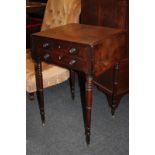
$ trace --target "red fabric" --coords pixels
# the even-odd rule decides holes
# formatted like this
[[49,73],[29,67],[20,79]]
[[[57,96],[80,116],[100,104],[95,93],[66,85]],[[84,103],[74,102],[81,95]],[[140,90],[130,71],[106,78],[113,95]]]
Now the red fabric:
[[42,25],[42,19],[38,18],[27,17],[26,20],[26,28],[33,28],[38,27]]

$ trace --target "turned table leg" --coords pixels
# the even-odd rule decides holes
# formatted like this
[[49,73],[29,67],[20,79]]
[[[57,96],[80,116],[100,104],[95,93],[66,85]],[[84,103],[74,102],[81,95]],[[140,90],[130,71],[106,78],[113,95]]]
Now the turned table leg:
[[107,97],[109,104],[111,108],[111,112],[112,116],[114,116],[116,108],[117,108],[121,98],[121,96],[117,96],[116,94],[116,96],[114,95],[110,96],[112,95],[107,95]]
[[120,98],[117,94],[118,82],[119,68],[119,63],[117,63],[116,65],[115,63],[114,70],[114,74],[113,89],[113,93],[111,97],[111,114],[114,115],[115,113],[115,109],[117,108],[119,101],[120,103]]
[[36,82],[37,92],[38,101],[39,105],[40,113],[43,127],[45,124],[45,118],[44,105],[44,101],[43,86],[42,71],[42,66],[40,61],[38,62],[36,62],[35,65]]
[[75,97],[75,71],[71,70],[70,71],[70,82],[71,94],[73,101]]
[[88,146],[90,143],[90,137],[91,123],[91,116],[92,102],[92,94],[93,96],[92,83],[93,80],[92,75],[91,77],[90,75],[86,77],[86,141]]

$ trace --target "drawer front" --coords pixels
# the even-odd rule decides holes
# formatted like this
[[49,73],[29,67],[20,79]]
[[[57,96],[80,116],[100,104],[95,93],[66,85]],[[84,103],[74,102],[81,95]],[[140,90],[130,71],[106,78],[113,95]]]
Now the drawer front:
[[48,39],[44,38],[46,39],[37,39],[36,42],[37,42],[36,47],[37,50],[35,51],[38,51],[37,54],[41,54],[42,56],[42,54],[47,52],[48,51],[54,51],[59,52],[61,56],[71,56],[69,55],[75,56],[81,59],[86,60],[88,59],[88,52],[87,48],[89,47],[79,45],[75,43],[71,43],[63,41],[54,40]]
[[85,60],[73,55],[66,55],[68,56],[61,54],[63,53],[58,51],[52,50],[54,51],[47,51],[43,54],[45,55],[42,55],[42,60],[48,63],[52,63],[57,65],[63,67],[70,69],[78,70],[79,71],[88,72],[89,68],[90,65],[89,65],[88,61],[85,61]]
[[45,39],[35,39],[35,45],[36,45],[33,51],[34,59],[36,59],[36,57],[40,57],[42,61],[44,61],[48,63],[52,63],[65,68],[72,69],[85,72],[87,73],[90,69],[91,64],[90,66],[88,59],[89,61],[88,54],[89,56],[87,47],[85,46],[80,46],[74,43],[72,43],[61,41],[53,40],[43,38]]

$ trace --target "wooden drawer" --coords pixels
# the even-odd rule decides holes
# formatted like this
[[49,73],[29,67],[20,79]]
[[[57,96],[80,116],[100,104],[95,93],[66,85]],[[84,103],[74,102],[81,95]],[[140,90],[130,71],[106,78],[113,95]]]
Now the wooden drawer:
[[34,52],[33,53],[34,57],[40,57],[41,60],[46,62],[48,63],[52,63],[63,67],[80,71],[87,72],[90,70],[90,61],[88,61],[88,51],[87,46],[82,46],[75,43],[71,43],[73,44],[63,41],[59,41],[45,38],[43,39],[37,38],[33,39],[33,43],[35,42]]
[[88,61],[83,60],[85,59],[80,59],[79,57],[72,55],[63,55],[62,52],[61,52],[54,50],[52,51],[47,51],[43,54],[45,55],[42,55],[42,60],[48,63],[52,63],[57,65],[60,66],[70,69],[72,69],[86,72],[87,71],[88,71],[90,67],[89,66]]
[[85,60],[87,60],[88,56],[87,48],[89,47],[85,46],[82,46],[78,44],[74,43],[71,43],[73,44],[63,41],[52,40],[47,38],[41,39],[37,38],[34,40],[37,44],[36,45],[37,53],[35,54],[43,54],[49,52],[49,51],[52,52],[54,51],[59,52],[61,57],[67,56],[71,55],[79,58]]

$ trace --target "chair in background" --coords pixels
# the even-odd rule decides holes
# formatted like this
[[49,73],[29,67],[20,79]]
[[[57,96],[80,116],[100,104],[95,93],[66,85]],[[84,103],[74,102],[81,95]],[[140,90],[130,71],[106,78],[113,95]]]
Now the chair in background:
[[[63,25],[70,23],[78,23],[81,10],[81,0],[48,0],[47,3],[44,15],[43,23],[42,24],[41,31],[48,29],[51,29],[58,26]],[[69,70],[59,67],[58,66],[45,63],[42,64],[43,78],[43,88],[45,88],[61,83],[65,81],[74,75],[73,71],[70,72]],[[30,96],[31,99],[35,98],[34,97],[34,92],[38,91],[37,90],[36,87],[36,83],[34,67],[35,65],[31,57],[30,50],[31,49],[27,49],[26,52],[26,90]],[[40,112],[43,126],[45,122],[45,118],[44,105],[39,104]],[[71,92],[73,98],[74,96],[74,81],[70,80],[71,84]]]
[[26,0],[26,48],[30,48],[31,46],[30,40],[30,36],[32,33],[39,32],[41,29],[42,22],[45,8],[46,7],[46,3],[42,3],[41,1],[37,0],[37,2],[34,0]]
[[31,46],[30,40],[30,36],[32,33],[39,32],[41,28],[42,23],[42,19],[40,18],[36,18],[27,16],[26,19],[26,48],[30,48]]

